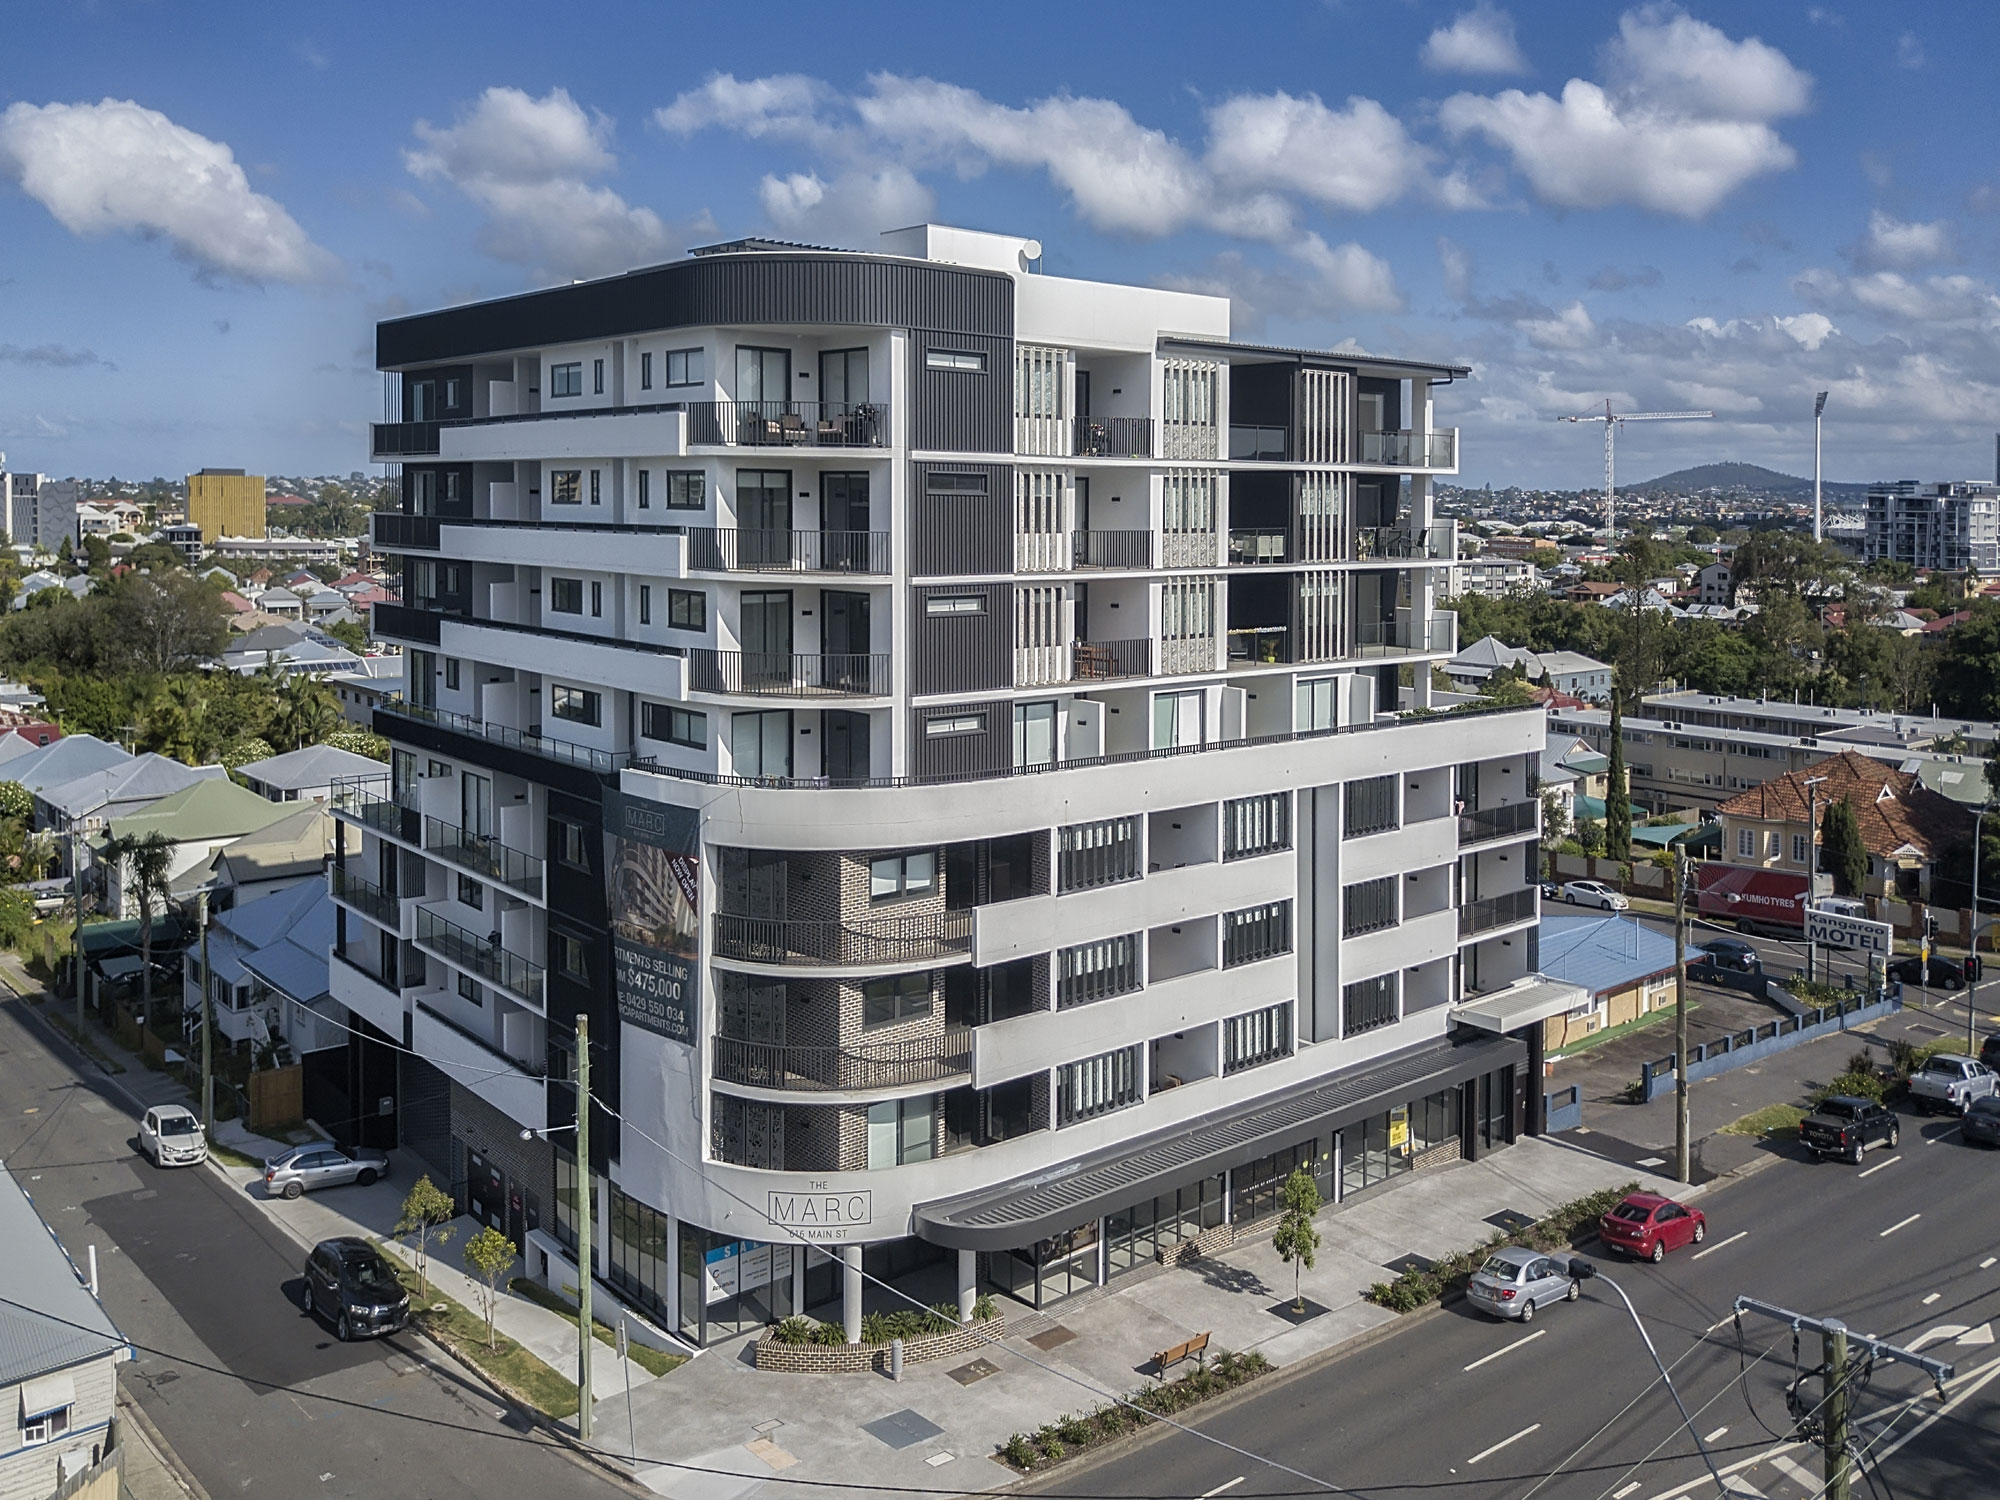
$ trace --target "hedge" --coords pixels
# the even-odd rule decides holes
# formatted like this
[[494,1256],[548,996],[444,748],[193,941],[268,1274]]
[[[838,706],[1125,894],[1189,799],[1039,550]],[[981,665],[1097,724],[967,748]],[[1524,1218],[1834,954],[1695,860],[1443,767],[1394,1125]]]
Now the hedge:
[[1443,1257],[1426,1270],[1412,1269],[1402,1272],[1393,1281],[1374,1283],[1365,1294],[1367,1300],[1399,1313],[1413,1312],[1453,1293],[1462,1292],[1471,1276],[1496,1248],[1513,1244],[1544,1252],[1572,1247],[1583,1232],[1640,1185],[1636,1181],[1596,1192],[1561,1205],[1527,1228],[1512,1234],[1498,1233],[1482,1245]]
[[1130,1392],[1121,1402],[1103,1402],[1085,1413],[1064,1415],[1030,1433],[1014,1433],[997,1449],[998,1458],[1020,1472],[1036,1471],[1150,1423],[1157,1416],[1173,1415],[1268,1373],[1273,1368],[1265,1356],[1255,1351],[1243,1354],[1223,1352],[1189,1375]]

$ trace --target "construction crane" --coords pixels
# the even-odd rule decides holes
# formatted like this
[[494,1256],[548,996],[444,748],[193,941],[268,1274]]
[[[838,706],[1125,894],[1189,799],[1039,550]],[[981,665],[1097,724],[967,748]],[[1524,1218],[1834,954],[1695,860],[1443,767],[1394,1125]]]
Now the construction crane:
[[1573,422],[1600,422],[1604,424],[1605,455],[1604,460],[1604,492],[1607,536],[1616,537],[1615,502],[1615,432],[1621,423],[1634,421],[1704,419],[1713,417],[1713,411],[1648,412],[1614,415],[1607,397],[1603,413],[1591,412],[1558,419]]

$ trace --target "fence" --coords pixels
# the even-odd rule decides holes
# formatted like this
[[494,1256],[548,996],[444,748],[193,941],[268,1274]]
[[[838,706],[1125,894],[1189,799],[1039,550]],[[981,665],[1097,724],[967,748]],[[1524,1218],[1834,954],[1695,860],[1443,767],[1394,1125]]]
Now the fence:
[[246,1122],[251,1130],[260,1130],[273,1126],[297,1123],[304,1118],[303,1087],[303,1068],[297,1065],[252,1071],[247,1079],[248,1117]]
[[[1690,1082],[1720,1075],[1790,1049],[1889,1015],[1902,1008],[1900,999],[1892,998],[1876,1002],[1820,1008],[1753,1027],[1694,1047],[1689,1054],[1688,1071]],[[1671,1055],[1640,1065],[1641,1102],[1650,1102],[1675,1088],[1675,1057]]]
[[1582,1122],[1580,1087],[1575,1084],[1545,1095],[1546,1131],[1552,1133],[1579,1128]]

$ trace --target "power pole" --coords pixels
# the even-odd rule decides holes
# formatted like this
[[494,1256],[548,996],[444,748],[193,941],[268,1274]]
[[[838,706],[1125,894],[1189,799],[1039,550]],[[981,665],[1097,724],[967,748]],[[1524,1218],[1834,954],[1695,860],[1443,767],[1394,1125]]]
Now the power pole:
[[1965,993],[1966,1003],[1966,1047],[1969,1054],[1976,1055],[1975,1035],[1976,983],[1970,975],[1979,969],[1978,953],[1980,928],[1979,911],[1979,891],[1984,819],[1988,809],[1983,806],[1976,810],[1971,888],[1970,935]]
[[1848,1381],[1849,1368],[1847,1329],[1841,1320],[1828,1319],[1822,1326],[1821,1332],[1826,1371],[1826,1408],[1824,1416],[1822,1441],[1825,1500],[1851,1500],[1848,1443],[1848,1419],[1850,1408]]
[[1676,1000],[1676,1180],[1685,1183],[1691,1182],[1690,1137],[1690,1099],[1688,1065],[1689,1038],[1688,1033],[1686,877],[1686,855],[1684,847],[1677,845],[1674,852],[1674,901]]
[[202,978],[201,1035],[201,1115],[205,1139],[213,1147],[214,1139],[212,1043],[213,1021],[213,985],[210,967],[209,942],[210,894],[204,889],[198,895],[198,912],[200,927],[200,962]]
[[83,1044],[85,1020],[84,999],[84,958],[81,940],[83,913],[81,881],[81,830],[73,823],[71,832],[72,896],[74,911],[74,930],[72,960],[72,974],[76,1012],[77,1041],[80,1049]]
[[578,1201],[577,1205],[579,1298],[578,1329],[578,1436],[587,1443],[591,1435],[591,1388],[590,1371],[592,1332],[591,1303],[593,1260],[591,1231],[594,1197],[590,1168],[589,1131],[590,1106],[588,1014],[579,1012],[575,1030],[577,1102],[576,1107]]

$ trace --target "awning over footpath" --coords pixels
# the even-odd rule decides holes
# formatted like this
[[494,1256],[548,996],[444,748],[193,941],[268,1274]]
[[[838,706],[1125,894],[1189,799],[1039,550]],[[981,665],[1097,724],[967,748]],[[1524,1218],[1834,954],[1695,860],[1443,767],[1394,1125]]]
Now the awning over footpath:
[[1337,1130],[1387,1109],[1527,1058],[1523,1043],[1496,1035],[1432,1042],[1326,1078],[1318,1079],[1057,1166],[1037,1178],[916,1207],[918,1236],[933,1243],[961,1249],[1002,1250],[1025,1246],[1110,1211],[1251,1161],[1293,1143],[1309,1132]]
[[1454,1011],[1454,1019],[1460,1023],[1495,1033],[1504,1034],[1592,1004],[1592,994],[1581,985],[1564,981],[1534,978],[1464,1003]]

